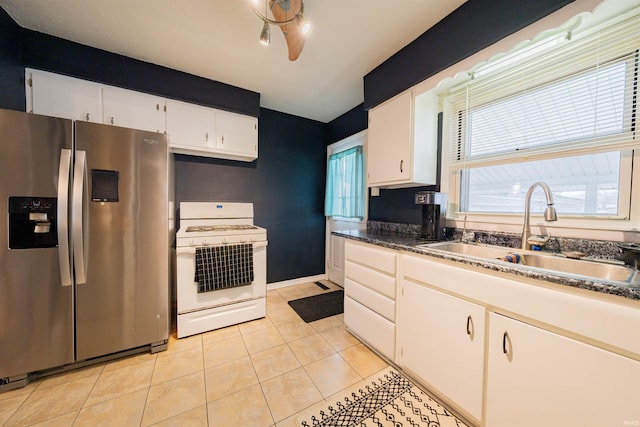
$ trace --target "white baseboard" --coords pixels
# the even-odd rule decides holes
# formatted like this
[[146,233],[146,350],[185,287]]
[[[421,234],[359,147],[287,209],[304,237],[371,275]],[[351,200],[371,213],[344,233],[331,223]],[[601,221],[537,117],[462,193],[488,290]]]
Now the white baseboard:
[[328,280],[328,274],[320,274],[322,275],[311,276],[272,283],[267,283],[267,290],[274,289],[282,288],[292,286],[323,280]]

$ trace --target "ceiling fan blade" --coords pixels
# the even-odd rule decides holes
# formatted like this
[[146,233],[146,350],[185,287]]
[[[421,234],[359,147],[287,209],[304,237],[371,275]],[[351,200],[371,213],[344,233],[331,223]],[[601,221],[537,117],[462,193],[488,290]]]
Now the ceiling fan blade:
[[[304,46],[305,37],[302,33],[302,28],[301,24],[298,20],[294,20],[291,22],[280,26],[286,40],[288,48],[289,60],[294,62],[299,56]],[[286,2],[275,0],[270,0],[269,6],[276,21],[284,21],[292,18],[300,12],[302,7],[302,0],[289,0]],[[288,3],[289,9],[285,10],[282,3]]]

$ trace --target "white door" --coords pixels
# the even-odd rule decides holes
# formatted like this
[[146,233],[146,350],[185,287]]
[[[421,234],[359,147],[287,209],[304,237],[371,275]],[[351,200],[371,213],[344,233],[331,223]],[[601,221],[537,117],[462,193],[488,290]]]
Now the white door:
[[[326,223],[326,271],[329,280],[341,286],[344,286],[344,238],[332,235],[331,231],[355,229],[365,229],[366,225],[368,209],[368,203],[367,196],[365,193],[365,216],[362,220],[340,219],[327,216]],[[360,132],[328,146],[327,149],[327,160],[331,154],[340,152],[356,146],[361,145],[366,154],[367,131],[365,130]],[[366,177],[366,161],[364,171]]]

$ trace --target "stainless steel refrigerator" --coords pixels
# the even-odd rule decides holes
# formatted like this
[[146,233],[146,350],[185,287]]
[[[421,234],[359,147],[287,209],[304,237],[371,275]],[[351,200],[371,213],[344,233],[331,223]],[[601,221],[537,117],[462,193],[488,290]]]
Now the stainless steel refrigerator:
[[166,233],[168,218],[168,149],[165,135],[85,122],[78,122],[0,109],[0,334],[0,386],[25,383],[26,374],[72,364],[132,349],[153,351],[166,348],[169,326],[168,248]]

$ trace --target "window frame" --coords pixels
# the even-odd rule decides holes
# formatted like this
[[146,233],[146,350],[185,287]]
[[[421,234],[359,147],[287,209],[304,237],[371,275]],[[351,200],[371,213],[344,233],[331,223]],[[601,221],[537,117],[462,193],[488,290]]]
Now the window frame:
[[[549,230],[554,230],[553,234],[573,237],[627,240],[626,232],[637,233],[640,228],[640,160],[640,148],[637,141],[637,131],[633,146],[612,150],[621,152],[618,216],[607,215],[592,216],[586,215],[558,215],[558,221],[546,224],[542,218],[542,214],[532,214],[531,225],[535,232],[548,234]],[[461,169],[449,163],[453,136],[449,130],[457,124],[453,115],[443,114],[443,131],[441,190],[449,194],[449,203],[447,218],[449,226],[482,229],[494,231],[517,232],[522,230],[523,213],[510,213],[468,212],[460,211],[461,183]],[[518,163],[511,160],[492,159],[486,162],[474,162],[469,168],[504,163]],[[555,157],[564,157],[572,151],[568,149],[565,153],[553,154],[546,154],[546,158]],[[444,95],[441,99],[441,110],[447,111],[449,107]],[[437,91],[442,94],[448,91],[452,84],[440,86]],[[589,150],[583,146],[582,150],[577,150],[573,155],[586,154]],[[610,231],[621,231],[621,235],[612,235]],[[532,156],[524,161],[537,160],[536,156]],[[454,80],[460,82],[459,75]]]
[[[368,217],[368,188],[366,184],[367,164],[366,157],[367,159],[367,131],[366,129],[344,139],[327,146],[326,164],[327,166],[330,156],[357,146],[362,146],[363,162],[363,180],[364,178],[363,197],[364,209],[362,218],[335,216],[325,216],[326,219],[336,222],[354,223],[361,224],[366,224]],[[325,183],[327,178],[325,176]],[[326,196],[326,189],[325,191],[325,198]],[[324,213],[324,206],[323,208],[323,215]]]

